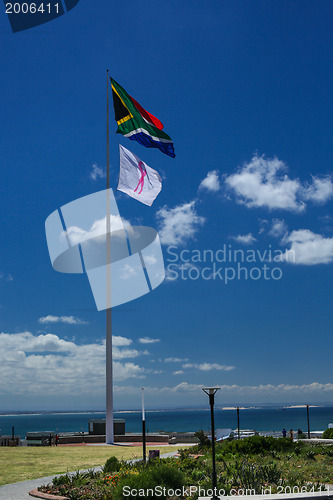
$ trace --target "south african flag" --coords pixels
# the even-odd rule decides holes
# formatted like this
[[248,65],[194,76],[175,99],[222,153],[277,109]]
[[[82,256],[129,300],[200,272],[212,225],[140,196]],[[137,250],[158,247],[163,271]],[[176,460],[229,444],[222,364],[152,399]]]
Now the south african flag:
[[135,140],[145,147],[152,148],[157,148],[168,156],[175,157],[173,143],[171,139],[163,130],[163,125],[158,118],[148,112],[133,98],[116,82],[111,78],[115,116],[118,126],[117,132],[132,140]]

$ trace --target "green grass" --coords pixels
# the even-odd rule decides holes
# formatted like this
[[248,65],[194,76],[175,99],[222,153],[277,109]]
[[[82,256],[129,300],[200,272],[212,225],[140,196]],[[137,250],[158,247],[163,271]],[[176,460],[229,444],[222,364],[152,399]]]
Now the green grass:
[[[110,447],[96,446],[91,446],[61,447],[22,447],[14,448],[0,447],[0,462],[2,466],[0,469],[0,485],[8,484],[56,474],[60,474],[81,469],[85,469],[100,465],[104,465],[106,460],[112,455],[121,460],[125,460],[142,457],[142,446],[135,447],[129,446],[114,446]],[[176,450],[180,447],[174,446],[166,446],[160,447],[158,445],[146,448],[148,449],[160,449],[161,454]]]

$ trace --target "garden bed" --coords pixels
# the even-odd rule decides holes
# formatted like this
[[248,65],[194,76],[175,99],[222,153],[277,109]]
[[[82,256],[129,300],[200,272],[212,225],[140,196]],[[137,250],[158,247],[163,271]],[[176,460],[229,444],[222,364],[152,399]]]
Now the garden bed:
[[[225,496],[264,495],[277,494],[291,496],[295,493],[312,495],[317,492],[325,493],[326,485],[333,483],[333,445],[309,444],[305,442],[294,442],[289,439],[254,436],[240,441],[228,441],[216,444],[217,489]],[[154,460],[146,464],[139,462],[132,464],[120,462],[114,457],[110,458],[101,472],[91,471],[62,476],[54,479],[52,485],[44,485],[38,490],[47,494],[58,495],[75,500],[118,500],[146,498],[163,499],[174,497],[196,499],[203,496],[211,496],[211,482],[212,460],[210,447],[207,443],[182,451],[179,456],[166,459]]]

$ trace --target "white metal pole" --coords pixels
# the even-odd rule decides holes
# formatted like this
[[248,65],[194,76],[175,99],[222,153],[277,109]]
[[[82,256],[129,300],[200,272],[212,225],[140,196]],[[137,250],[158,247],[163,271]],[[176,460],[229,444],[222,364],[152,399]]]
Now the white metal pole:
[[144,388],[142,388],[142,420],[145,421],[145,415],[144,400]]
[[106,312],[106,444],[114,444],[113,408],[113,382],[112,349],[112,319],[111,296],[111,231],[110,208],[110,166],[109,143],[109,72],[107,69],[107,188],[106,195],[107,199],[106,214],[106,283],[106,303],[107,307]]

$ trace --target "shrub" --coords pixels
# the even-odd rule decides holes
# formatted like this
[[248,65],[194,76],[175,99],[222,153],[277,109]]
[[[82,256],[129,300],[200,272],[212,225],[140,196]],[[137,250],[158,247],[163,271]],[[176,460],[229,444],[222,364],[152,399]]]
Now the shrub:
[[99,473],[95,473],[93,469],[91,469],[86,472],[77,471],[73,474],[68,474],[61,476],[53,478],[53,486],[60,486],[64,485],[77,487],[83,485],[84,485],[92,479],[99,475]]
[[67,485],[71,484],[71,478],[69,474],[64,475],[60,476],[54,478],[52,482],[52,483],[54,486]]
[[205,434],[203,430],[198,430],[200,431],[195,432],[195,436],[199,441],[199,447],[201,448],[206,447],[210,447],[211,445],[211,443],[209,439]]
[[[182,472],[170,465],[157,462],[157,464],[146,467],[143,467],[139,474],[135,475],[128,475],[121,478],[114,491],[113,500],[136,499],[145,497],[145,495],[140,494],[140,490],[152,490],[149,493],[149,498],[154,499],[164,499],[168,497],[168,489],[174,490],[179,488],[181,489],[184,482],[184,477]],[[155,486],[165,487],[165,492],[162,490],[155,491]],[[127,487],[127,490],[125,495],[122,488]]]
[[262,474],[265,480],[265,482],[270,483],[277,485],[281,482],[282,474],[283,472],[281,468],[279,468],[277,463],[271,462],[265,465],[261,465],[261,468]]
[[[276,439],[271,436],[266,437],[257,435],[237,441],[225,442],[217,446],[217,452],[232,453],[232,454],[237,453],[243,455],[253,455],[263,453],[265,454],[275,452],[292,452],[296,444],[289,439],[281,438]],[[301,444],[297,444],[298,448]]]
[[326,447],[324,451],[324,455],[325,454],[330,457],[333,457],[333,446],[328,446],[330,447]]
[[306,457],[311,460],[315,460],[315,452],[312,450],[310,450],[306,452]]
[[258,494],[267,483],[272,483],[276,485],[280,483],[282,476],[282,469],[278,468],[277,464],[271,464],[263,465],[252,463],[246,460],[241,463],[235,463],[233,474],[231,480],[233,486],[244,489],[254,490]]
[[195,469],[197,467],[198,463],[198,462],[187,454],[182,457],[180,457],[180,462],[178,466],[179,468],[185,472],[191,471]]
[[191,472],[190,476],[193,481],[200,482],[200,481],[209,479],[209,476],[207,479],[207,477],[203,471],[204,470],[197,469],[193,469]]
[[108,458],[104,466],[103,471],[103,472],[107,473],[111,472],[115,472],[119,471],[121,467],[121,463],[119,461],[115,456],[110,456],[112,457]]
[[325,430],[322,436],[323,439],[333,439],[333,428],[329,428]]

